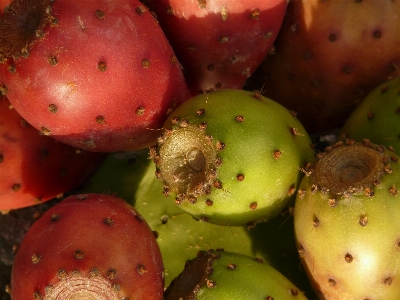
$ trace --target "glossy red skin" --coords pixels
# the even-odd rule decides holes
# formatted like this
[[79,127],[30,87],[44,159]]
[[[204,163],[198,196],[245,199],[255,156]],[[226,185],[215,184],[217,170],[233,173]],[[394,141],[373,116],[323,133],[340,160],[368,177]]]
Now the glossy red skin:
[[[190,90],[193,95],[206,91],[229,88],[234,89],[241,89],[246,80],[260,64],[272,46],[281,26],[287,6],[287,0],[256,0],[242,1],[208,0],[206,8],[199,7],[199,1],[185,0],[147,0],[143,2],[154,10],[181,63],[182,63]],[[254,9],[258,9],[260,15],[255,19],[251,19],[250,14]],[[224,6],[227,12],[227,20],[222,20],[221,13]],[[222,37],[227,37],[228,41],[224,43],[220,41]],[[174,14],[170,13],[171,6]]]
[[[29,58],[9,59],[0,71],[0,76],[8,89],[8,97],[18,112],[36,128],[40,130],[44,127],[50,130],[52,137],[73,146],[92,151],[111,152],[141,149],[155,143],[159,133],[156,129],[161,127],[171,107],[179,105],[189,97],[188,89],[178,62],[174,59],[174,52],[157,22],[148,10],[140,14],[134,10],[142,4],[137,0],[94,0],[80,1],[56,0],[52,7],[52,15],[58,19],[58,25],[46,28],[44,38],[33,43]],[[57,57],[58,63],[54,66],[47,61],[53,54]],[[98,62],[104,62],[108,65],[103,73],[98,69]],[[102,19],[95,16],[95,10],[102,10],[106,16]],[[16,72],[12,73],[7,70],[11,63],[16,66]],[[149,60],[151,65],[147,68],[142,66],[142,60]],[[50,112],[49,105],[56,105],[58,109],[55,113]],[[143,114],[137,113],[140,107],[144,108]],[[98,116],[103,117],[103,122],[99,122]]]
[[[13,300],[21,300],[32,299],[33,292],[39,292],[44,296],[46,286],[56,284],[60,280],[57,276],[57,271],[62,268],[70,275],[72,271],[79,271],[81,275],[88,276],[89,272],[93,267],[97,268],[102,276],[107,279],[107,270],[116,269],[116,275],[114,279],[109,279],[110,283],[119,285],[118,299],[155,300],[162,299],[164,281],[163,276],[163,263],[158,245],[153,233],[145,220],[140,220],[139,214],[135,209],[122,199],[103,194],[85,194],[86,198],[82,200],[82,195],[70,196],[44,213],[42,217],[32,225],[24,238],[16,255],[12,271],[11,286]],[[136,269],[138,264],[145,266],[146,272],[139,274]],[[39,263],[32,263],[32,254],[40,255]],[[83,258],[77,259],[74,254],[77,249],[83,252]],[[103,222],[106,217],[113,219],[113,224],[109,226]],[[57,214],[59,218],[52,221],[52,214]]]
[[[103,160],[104,154],[82,151],[56,141],[50,137],[44,136],[37,130],[25,122],[21,116],[14,109],[10,109],[10,103],[2,96],[0,102],[0,154],[3,158],[0,163],[0,210],[10,210],[35,205],[51,199],[81,185],[93,172]],[[20,188],[16,191],[12,188],[14,184],[19,184]]]

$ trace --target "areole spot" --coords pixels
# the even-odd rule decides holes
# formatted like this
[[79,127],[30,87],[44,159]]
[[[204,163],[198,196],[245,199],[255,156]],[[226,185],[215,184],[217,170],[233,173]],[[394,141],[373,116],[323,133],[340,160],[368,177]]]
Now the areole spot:
[[78,249],[78,251],[77,249],[74,253],[75,258],[80,259],[82,259],[84,256],[83,251],[82,251]]
[[48,106],[48,110],[52,113],[56,113],[58,110],[58,109],[57,105],[53,104],[51,104]]
[[144,68],[149,68],[150,66],[150,60],[146,59],[143,59],[141,63],[141,66]]
[[33,254],[31,259],[33,264],[36,264],[40,261],[41,257],[41,256],[37,254]]
[[98,9],[98,10],[95,11],[95,16],[99,19],[105,19],[105,15],[104,11]]
[[19,191],[21,187],[21,184],[17,183],[14,183],[11,187],[11,189],[15,192]]
[[107,63],[103,61],[99,61],[97,65],[98,70],[102,72],[105,72],[107,69]]
[[353,257],[350,253],[346,253],[345,257],[345,261],[348,263],[351,263],[353,261]]

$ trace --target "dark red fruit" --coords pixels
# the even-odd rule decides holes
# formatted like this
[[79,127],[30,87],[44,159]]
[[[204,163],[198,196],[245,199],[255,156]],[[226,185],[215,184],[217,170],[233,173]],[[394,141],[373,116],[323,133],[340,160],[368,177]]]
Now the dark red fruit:
[[164,273],[160,250],[154,235],[147,223],[135,209],[122,199],[103,194],[81,194],[67,198],[44,213],[42,217],[34,223],[24,238],[16,255],[12,271],[11,284],[10,283],[12,300],[43,299],[85,299],[108,300],[133,299],[138,300],[161,300],[164,287]]

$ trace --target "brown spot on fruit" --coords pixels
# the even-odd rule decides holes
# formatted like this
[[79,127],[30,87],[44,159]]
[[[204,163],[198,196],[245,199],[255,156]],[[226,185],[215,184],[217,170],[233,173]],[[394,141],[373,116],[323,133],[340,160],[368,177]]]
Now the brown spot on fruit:
[[149,68],[150,64],[150,60],[146,59],[143,59],[141,63],[141,66],[144,68]]
[[280,150],[274,150],[273,153],[274,158],[276,159],[280,158],[282,154]]
[[335,286],[337,283],[334,279],[330,278],[329,277],[328,282],[330,286]]
[[62,269],[59,269],[57,272],[57,277],[61,280],[62,280],[68,277],[66,270]]
[[383,281],[384,285],[388,286],[391,285],[393,281],[393,277],[387,277],[386,279],[385,277]]
[[337,39],[337,35],[334,33],[330,33],[328,38],[330,42],[335,42]]
[[222,189],[222,185],[221,181],[217,180],[213,183],[213,186],[218,189]]
[[57,105],[53,104],[51,104],[48,106],[48,110],[52,113],[56,113],[58,110],[58,109]]
[[236,177],[236,179],[240,182],[244,180],[245,178],[243,174],[238,174]]
[[217,40],[221,43],[227,43],[229,40],[230,39],[226,36],[222,36]]
[[135,7],[135,10],[138,15],[142,15],[147,11],[147,7],[143,5],[138,5],[140,6]]
[[219,152],[220,151],[226,148],[224,147],[226,146],[225,143],[221,142],[222,141],[217,141],[216,144],[216,148]]
[[394,183],[391,188],[390,186],[389,193],[393,196],[397,196],[398,194],[398,192],[395,186],[394,187]]
[[104,224],[108,226],[112,226],[114,224],[114,220],[109,217],[106,217],[103,221]]
[[51,66],[56,66],[58,64],[58,60],[56,56],[54,55],[50,55],[47,60]]
[[145,110],[146,109],[142,106],[141,106],[137,107],[137,108],[135,112],[135,115],[140,116],[142,116],[144,114]]
[[227,266],[229,270],[235,270],[237,267],[237,265],[233,263],[229,263]]
[[117,274],[117,271],[114,269],[109,269],[107,272],[107,277],[112,280],[113,278],[114,280]]
[[252,202],[252,204],[251,202],[249,206],[251,210],[256,210],[258,205],[257,202]]
[[16,192],[20,190],[21,186],[21,184],[17,183],[16,183],[12,185],[11,188],[14,192]]
[[77,249],[74,253],[74,257],[77,259],[82,259],[84,256],[83,251],[82,251],[78,249],[78,251]]
[[205,0],[198,0],[198,4],[201,9],[205,9],[207,5],[207,1]]
[[206,205],[209,206],[213,206],[213,201],[211,199],[207,199],[206,201]]
[[238,123],[242,123],[244,121],[244,117],[240,115],[239,115],[235,117],[235,119]]
[[106,123],[105,118],[104,116],[100,115],[95,118],[97,119],[95,119],[98,124],[103,125]]
[[215,281],[208,279],[206,281],[206,286],[210,289],[215,288],[217,284]]
[[292,289],[294,288],[290,289],[289,290],[290,294],[293,296],[297,296],[299,293],[300,292],[296,289]]
[[46,136],[50,136],[51,134],[51,130],[43,126],[40,128],[40,130],[41,134]]
[[320,220],[315,216],[314,215],[313,222],[313,226],[316,228],[320,226]]
[[31,258],[33,264],[36,264],[40,261],[41,257],[41,256],[37,254],[33,254]]
[[95,16],[99,19],[105,19],[105,15],[104,11],[98,9],[98,10],[95,11]]
[[99,63],[98,61],[97,67],[99,71],[104,72],[106,71],[107,67],[107,66],[106,62],[102,61],[100,61]]
[[346,253],[345,257],[345,261],[348,263],[351,263],[353,261],[353,257],[350,253]]
[[148,272],[143,264],[138,264],[136,268],[136,269],[138,273],[138,274],[142,275],[146,273],[147,272]]
[[205,109],[203,108],[199,109],[198,109],[196,113],[198,116],[204,116],[205,114]]
[[382,32],[379,30],[375,30],[373,33],[373,37],[376,39],[380,39],[382,36]]
[[365,227],[368,223],[368,219],[367,215],[363,214],[359,217],[359,220],[358,221],[361,226]]
[[260,13],[259,9],[253,9],[250,13],[250,18],[254,20],[258,20],[260,15]]

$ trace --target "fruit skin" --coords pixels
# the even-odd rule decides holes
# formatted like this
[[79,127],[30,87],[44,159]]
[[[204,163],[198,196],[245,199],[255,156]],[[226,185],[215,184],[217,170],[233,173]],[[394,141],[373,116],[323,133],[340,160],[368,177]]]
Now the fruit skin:
[[[47,21],[42,31],[37,32],[41,37],[14,53],[9,50],[7,34],[0,39],[0,55],[5,61],[0,70],[1,81],[8,89],[7,96],[17,111],[33,126],[45,134],[70,145],[87,150],[101,152],[128,151],[147,147],[155,142],[158,134],[157,129],[161,126],[172,109],[187,99],[189,92],[178,62],[170,45],[159,25],[149,10],[137,0],[123,0],[109,1],[105,0],[71,1],[64,0],[50,1],[23,1],[17,0],[12,3],[25,11],[28,4],[34,12],[41,8],[40,14],[44,14]],[[4,14],[0,29],[18,28],[6,25],[8,20]],[[7,13],[8,18],[12,19],[14,14]]]
[[265,92],[264,95],[298,112],[298,117],[310,134],[341,128],[346,119],[361,100],[374,88],[388,79],[399,75],[400,56],[399,52],[400,42],[398,35],[400,7],[396,1],[358,1],[350,0],[340,1],[294,0],[289,3],[284,22],[275,43],[275,53],[267,56],[253,82],[258,89],[262,87]]
[[300,122],[285,108],[279,104],[256,93],[240,90],[221,90],[191,98],[174,111],[164,125],[164,133],[159,139],[157,145],[151,148],[151,155],[157,167],[156,176],[164,181],[164,194],[197,219],[221,225],[243,225],[251,222],[264,221],[277,215],[293,200],[295,192],[303,174],[300,169],[315,158],[310,139]]
[[164,294],[165,300],[182,299],[264,299],[270,300],[275,299],[307,299],[298,288],[279,272],[268,264],[259,259],[241,254],[219,250],[211,250],[205,251],[199,251],[197,257],[192,259],[187,262],[183,271],[172,282],[166,290]]
[[[53,298],[62,286],[66,294],[68,290],[94,300],[96,293],[96,286],[99,299],[162,299],[163,287],[163,265],[160,251],[153,233],[147,223],[135,209],[122,199],[104,194],[79,194],[67,198],[44,213],[41,218],[34,223],[25,236],[16,255],[12,271],[11,282],[11,295],[13,300],[32,299],[32,297],[46,297],[43,299],[52,299],[48,292],[52,291]],[[91,286],[93,292],[85,291],[85,286]],[[103,281],[103,286],[95,284]]]
[[0,210],[5,211],[35,205],[47,201],[82,185],[103,161],[105,156],[100,153],[86,152],[58,142],[51,138],[40,134],[40,132],[28,124],[11,106],[8,100],[4,97],[0,97]]
[[339,136],[342,140],[348,138],[361,142],[365,138],[376,144],[383,145],[389,149],[393,149],[396,153],[400,153],[400,133],[399,129],[400,111],[400,78],[394,78],[379,85],[367,95],[347,119],[340,131]]
[[[340,142],[323,153],[316,165],[309,169],[310,176],[304,177],[297,194],[294,212],[295,233],[299,252],[310,279],[320,299],[400,299],[399,287],[400,259],[399,255],[400,225],[398,214],[400,207],[397,191],[400,179],[398,156],[380,146],[367,142],[358,144],[348,140],[347,143]],[[321,185],[321,178],[329,181]]]
[[188,85],[193,95],[214,90],[225,89],[241,89],[247,79],[261,63],[275,40],[282,23],[287,6],[287,0],[269,0],[227,1],[215,0],[201,1],[179,0],[144,0],[145,4],[154,11],[179,60],[183,66]]

